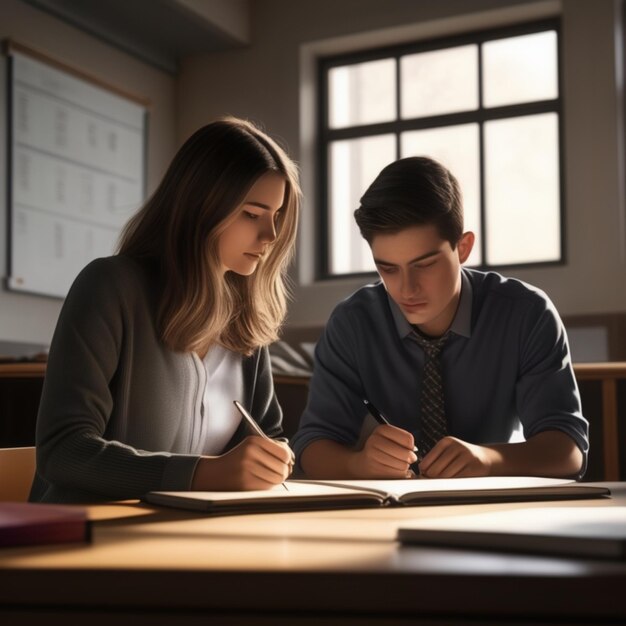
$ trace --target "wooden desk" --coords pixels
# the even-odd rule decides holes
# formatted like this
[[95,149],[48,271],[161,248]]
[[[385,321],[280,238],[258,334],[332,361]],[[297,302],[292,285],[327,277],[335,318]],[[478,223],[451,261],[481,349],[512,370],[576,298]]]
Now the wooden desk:
[[397,527],[406,520],[419,517],[436,517],[528,507],[608,507],[626,504],[626,483],[605,483],[613,490],[614,499],[599,500],[420,507],[399,509],[317,512],[208,518],[199,514],[129,505],[92,507],[96,519],[93,545],[53,546],[8,549],[0,551],[0,622],[14,626],[26,624],[67,625],[185,624],[298,625],[447,625],[467,623],[484,625],[613,624],[626,622],[626,562],[400,546],[394,539]]

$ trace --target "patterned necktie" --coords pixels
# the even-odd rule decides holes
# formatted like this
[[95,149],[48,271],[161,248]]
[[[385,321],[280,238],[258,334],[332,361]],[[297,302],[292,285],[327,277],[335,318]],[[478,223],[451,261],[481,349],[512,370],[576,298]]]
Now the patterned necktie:
[[442,369],[440,355],[441,350],[449,337],[449,332],[436,339],[427,339],[415,331],[413,337],[425,352],[425,361],[423,370],[420,409],[421,427],[421,438],[417,445],[419,453],[422,457],[443,437],[447,435],[447,428],[442,380]]

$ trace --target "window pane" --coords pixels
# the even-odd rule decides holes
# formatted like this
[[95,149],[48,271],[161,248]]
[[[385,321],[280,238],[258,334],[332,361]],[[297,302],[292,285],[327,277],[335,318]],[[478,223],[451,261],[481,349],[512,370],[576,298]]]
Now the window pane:
[[395,59],[384,59],[371,62],[333,68],[329,72],[329,103],[329,124],[331,128],[336,128],[389,121],[396,119],[396,96]]
[[560,206],[558,140],[558,116],[553,113],[514,118],[485,123],[485,183],[487,262],[493,265],[549,261],[559,260],[561,256],[560,237]]
[[534,34],[503,39],[483,44],[483,102],[486,107],[515,104],[538,100],[558,98],[557,43],[557,36],[555,31]]
[[421,117],[476,109],[478,105],[478,49],[476,44],[409,55],[401,58],[401,113],[403,118]]
[[465,223],[465,230],[472,230],[476,235],[476,242],[467,263],[469,265],[477,265],[481,264],[480,243],[480,181],[479,158],[479,124],[465,124],[455,126],[407,132],[401,135],[401,157],[416,156],[428,156],[440,162],[449,169],[459,182],[463,196]]
[[330,146],[330,188],[329,192],[330,206],[329,232],[330,246],[329,271],[335,274],[375,271],[369,247],[361,236],[353,216],[354,211],[358,208],[360,199],[364,192],[381,170],[396,158],[396,142],[395,135],[383,135],[361,139],[333,142]]

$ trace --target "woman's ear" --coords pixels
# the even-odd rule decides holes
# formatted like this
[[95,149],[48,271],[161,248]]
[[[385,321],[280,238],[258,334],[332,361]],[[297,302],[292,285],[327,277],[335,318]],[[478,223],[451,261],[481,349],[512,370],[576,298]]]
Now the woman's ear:
[[475,236],[473,232],[468,231],[463,234],[458,243],[457,246],[459,258],[461,264],[465,262],[470,255],[474,245],[475,240]]

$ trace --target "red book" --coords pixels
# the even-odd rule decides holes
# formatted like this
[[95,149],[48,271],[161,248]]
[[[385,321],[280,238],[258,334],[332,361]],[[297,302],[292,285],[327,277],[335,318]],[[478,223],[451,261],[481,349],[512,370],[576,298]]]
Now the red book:
[[47,504],[8,502],[0,502],[0,547],[7,547],[27,545],[55,543],[85,542],[90,540],[91,530],[86,510],[79,507]]

